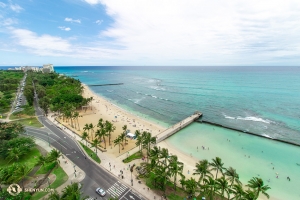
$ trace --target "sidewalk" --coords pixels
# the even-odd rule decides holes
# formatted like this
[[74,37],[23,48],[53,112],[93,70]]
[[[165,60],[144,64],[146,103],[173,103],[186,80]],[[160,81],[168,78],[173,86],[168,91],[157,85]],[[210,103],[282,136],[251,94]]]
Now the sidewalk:
[[[156,193],[152,190],[148,190],[148,188],[144,182],[142,180],[142,183],[138,183],[139,180],[136,179],[136,170],[132,173],[133,185],[132,187],[131,184],[131,174],[129,164],[131,167],[134,163],[137,167],[141,162],[143,160],[133,160],[132,162],[128,163],[123,163],[122,160],[126,158],[128,154],[124,153],[120,156],[116,158],[112,157],[106,152],[102,152],[98,150],[97,154],[101,160],[101,164],[97,163],[88,156],[87,157],[92,161],[98,165],[105,169],[116,177],[128,187],[132,189],[136,192],[140,194],[143,199],[155,199],[153,198],[158,199],[162,196],[163,192]],[[61,127],[62,130],[75,140],[79,141],[83,141],[82,140],[78,135],[73,133],[72,131],[68,129],[64,129],[64,126],[55,121],[54,117],[50,117],[50,113],[48,116],[48,120],[50,121],[57,126]],[[128,151],[130,155],[138,151],[138,147],[135,148]],[[123,170],[123,175],[124,179],[119,178],[120,170]],[[90,146],[92,145],[88,143],[88,147],[92,149],[95,153],[95,148]],[[109,145],[108,148],[110,148]]]
[[[56,190],[59,194],[66,186],[71,184],[75,182],[79,182],[83,180],[85,177],[85,172],[79,168],[80,167],[75,166],[76,171],[76,175],[75,177],[74,170],[74,165],[65,155],[64,158],[60,157],[59,159],[60,161],[60,165],[68,176],[68,180],[56,189]],[[48,152],[50,152],[50,150],[55,149],[46,142],[42,140],[35,138],[35,143],[43,148]],[[45,197],[49,196],[47,195],[43,197],[43,199],[47,199]]]

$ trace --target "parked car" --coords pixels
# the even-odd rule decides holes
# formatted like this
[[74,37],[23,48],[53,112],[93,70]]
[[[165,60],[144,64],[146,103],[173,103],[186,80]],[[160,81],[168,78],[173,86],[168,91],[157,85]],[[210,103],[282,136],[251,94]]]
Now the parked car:
[[106,192],[104,191],[105,190],[99,187],[96,189],[96,193],[98,193],[101,197],[102,195],[102,197],[106,195]]

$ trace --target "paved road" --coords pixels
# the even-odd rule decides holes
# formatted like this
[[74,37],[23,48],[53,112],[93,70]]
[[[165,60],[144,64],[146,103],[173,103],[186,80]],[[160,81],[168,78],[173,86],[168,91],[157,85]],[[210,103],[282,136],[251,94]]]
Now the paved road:
[[[69,135],[59,128],[54,124],[44,117],[41,111],[37,106],[36,102],[33,103],[36,109],[36,114],[45,127],[40,129],[36,128],[26,127],[26,134],[39,138],[49,143],[54,147],[60,150],[66,156],[75,164],[75,171],[77,166],[81,168],[86,174],[85,179],[80,183],[84,185],[82,190],[86,196],[87,195],[91,197],[97,197],[97,199],[107,199],[111,196],[120,199],[129,200],[134,198],[136,200],[142,199],[133,193],[131,189],[129,188],[114,176],[104,169],[100,167],[93,162],[86,158],[85,152],[82,151]],[[107,195],[104,197],[100,197],[95,191],[99,186],[107,191]]]

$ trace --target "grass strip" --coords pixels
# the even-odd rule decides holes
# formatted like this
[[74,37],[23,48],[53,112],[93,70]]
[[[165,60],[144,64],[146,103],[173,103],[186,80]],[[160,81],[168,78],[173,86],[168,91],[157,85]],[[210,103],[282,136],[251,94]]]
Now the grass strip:
[[23,124],[25,126],[31,126],[39,128],[43,127],[43,125],[38,121],[36,117],[33,117],[24,119],[16,120],[13,122],[17,122]]
[[122,161],[125,163],[128,163],[132,161],[132,160],[141,159],[143,156],[141,152],[139,151],[131,155]]
[[94,152],[89,148],[83,144],[84,143],[79,142],[80,144],[88,155],[94,160],[98,163],[101,163],[101,160],[100,159],[95,152]]
[[53,163],[48,163],[41,167],[40,168],[35,174],[37,175],[40,174],[46,174],[47,172],[55,167],[55,162],[51,162]]
[[[17,163],[22,164],[26,164],[28,167],[30,169],[34,167],[38,160],[38,158],[41,154],[39,150],[36,148],[32,148],[28,153],[19,159]],[[17,161],[12,161],[8,163],[8,160],[3,160],[5,159],[0,158],[0,166],[2,167],[9,166],[15,162]]]
[[[50,183],[50,187],[51,189],[55,189],[57,188],[67,181],[68,180],[68,176],[61,167],[57,167],[59,168],[55,168],[51,173],[56,175],[56,177],[55,181],[51,184]],[[42,198],[43,197],[49,193],[47,192],[37,192],[32,196],[31,200],[38,200]]]

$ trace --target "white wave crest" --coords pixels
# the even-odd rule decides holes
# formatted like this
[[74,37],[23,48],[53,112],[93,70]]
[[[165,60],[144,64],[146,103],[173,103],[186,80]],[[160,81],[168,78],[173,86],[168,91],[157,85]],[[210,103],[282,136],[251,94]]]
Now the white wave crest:
[[252,121],[261,122],[269,124],[273,122],[270,120],[257,117],[252,116],[248,117],[243,117],[239,116],[237,117],[233,117],[229,116],[224,113],[222,113],[225,118],[230,119],[235,119],[248,121]]
[[266,134],[262,134],[262,136],[273,139],[272,137]]
[[257,117],[244,117],[244,118],[239,116],[239,117],[236,118],[240,120],[253,121],[261,122],[265,123],[270,124],[272,121],[265,119],[264,119]]
[[228,116],[227,115],[223,113],[224,117],[228,119],[236,119],[234,117]]
[[156,86],[150,86],[149,88],[159,91],[165,91],[166,89],[162,87]]

